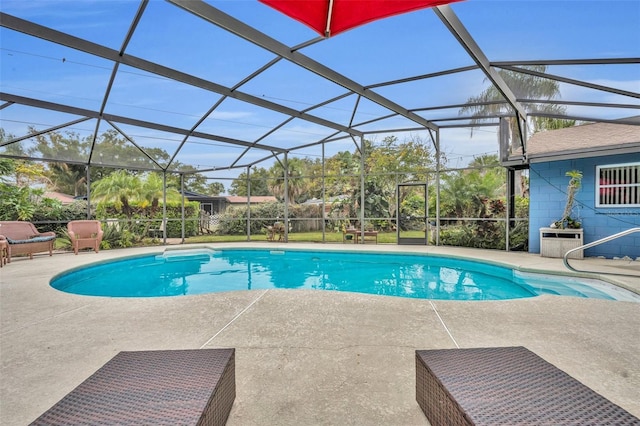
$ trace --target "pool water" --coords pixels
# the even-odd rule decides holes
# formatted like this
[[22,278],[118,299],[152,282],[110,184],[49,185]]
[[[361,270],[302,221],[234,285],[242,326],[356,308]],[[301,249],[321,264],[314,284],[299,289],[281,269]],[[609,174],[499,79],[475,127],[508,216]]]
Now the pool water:
[[69,271],[54,277],[51,282],[52,287],[65,292],[84,295],[118,297],[149,297],[191,295],[218,292],[259,289],[308,289],[341,291],[411,298],[457,300],[500,300],[532,297],[543,294],[551,294],[619,300],[640,300],[639,296],[599,281],[547,275],[524,274],[502,266],[456,258],[424,255],[339,252],[334,251],[209,249],[179,249],[157,254],[100,263]]

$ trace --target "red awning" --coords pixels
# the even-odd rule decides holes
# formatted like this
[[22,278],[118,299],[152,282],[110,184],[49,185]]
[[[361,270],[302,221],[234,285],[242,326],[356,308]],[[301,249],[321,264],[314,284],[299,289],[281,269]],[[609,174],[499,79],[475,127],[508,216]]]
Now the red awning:
[[358,26],[380,19],[424,8],[438,6],[461,0],[258,0],[261,2],[305,24],[323,36],[329,37]]

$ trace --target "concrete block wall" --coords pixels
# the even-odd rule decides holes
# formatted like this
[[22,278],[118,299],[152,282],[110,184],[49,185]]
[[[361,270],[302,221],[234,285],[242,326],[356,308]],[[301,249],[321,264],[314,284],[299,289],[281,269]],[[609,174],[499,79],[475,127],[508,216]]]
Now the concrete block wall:
[[[573,216],[580,220],[584,229],[584,244],[588,243],[634,227],[640,227],[640,208],[595,208],[596,195],[595,190],[596,166],[627,163],[640,161],[640,154],[618,155],[530,164],[530,207],[529,252],[540,253],[539,228],[546,227],[561,218],[566,202],[566,195],[569,178],[564,174],[571,170],[578,170],[583,173],[582,186],[577,194]],[[603,256],[608,258],[629,256],[634,259],[640,257],[640,232],[585,250],[585,256]]]

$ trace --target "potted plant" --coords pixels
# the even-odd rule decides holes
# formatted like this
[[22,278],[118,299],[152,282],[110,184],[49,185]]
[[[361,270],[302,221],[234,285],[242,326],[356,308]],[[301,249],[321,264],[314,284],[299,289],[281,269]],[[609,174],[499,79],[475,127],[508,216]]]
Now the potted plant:
[[551,228],[566,229],[581,229],[581,223],[577,220],[571,217],[575,201],[575,194],[581,186],[581,181],[583,176],[581,171],[576,170],[569,171],[564,175],[570,177],[569,183],[567,189],[567,198],[565,208],[561,219],[551,224]]
[[[581,221],[571,216],[575,202],[575,196],[578,190],[581,186],[581,181],[583,176],[581,172],[577,170],[567,171],[565,175],[570,178],[567,189],[567,197],[565,207],[561,218],[551,224],[549,228],[540,228],[540,254],[544,257],[563,257],[566,252],[583,245],[583,233]],[[578,250],[570,255],[571,258],[583,258],[583,250]]]
[[353,232],[355,228],[352,226],[350,222],[343,222],[341,226],[341,228],[343,235],[343,239],[349,241],[353,240],[353,238],[355,234],[351,233],[348,233],[348,231],[352,231]]

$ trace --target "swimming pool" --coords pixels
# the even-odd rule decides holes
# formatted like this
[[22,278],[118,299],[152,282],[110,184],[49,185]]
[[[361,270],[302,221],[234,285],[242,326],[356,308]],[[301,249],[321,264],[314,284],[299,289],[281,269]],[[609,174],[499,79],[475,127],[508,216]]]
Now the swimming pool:
[[51,286],[61,291],[83,295],[117,297],[150,297],[191,295],[230,291],[273,288],[331,290],[412,298],[455,300],[500,300],[524,298],[547,294],[619,300],[640,300],[640,296],[597,280],[522,273],[503,266],[457,258],[429,255],[296,250],[232,249],[216,250],[207,248],[167,250],[163,253],[125,258],[86,266],[57,275],[51,281]]

